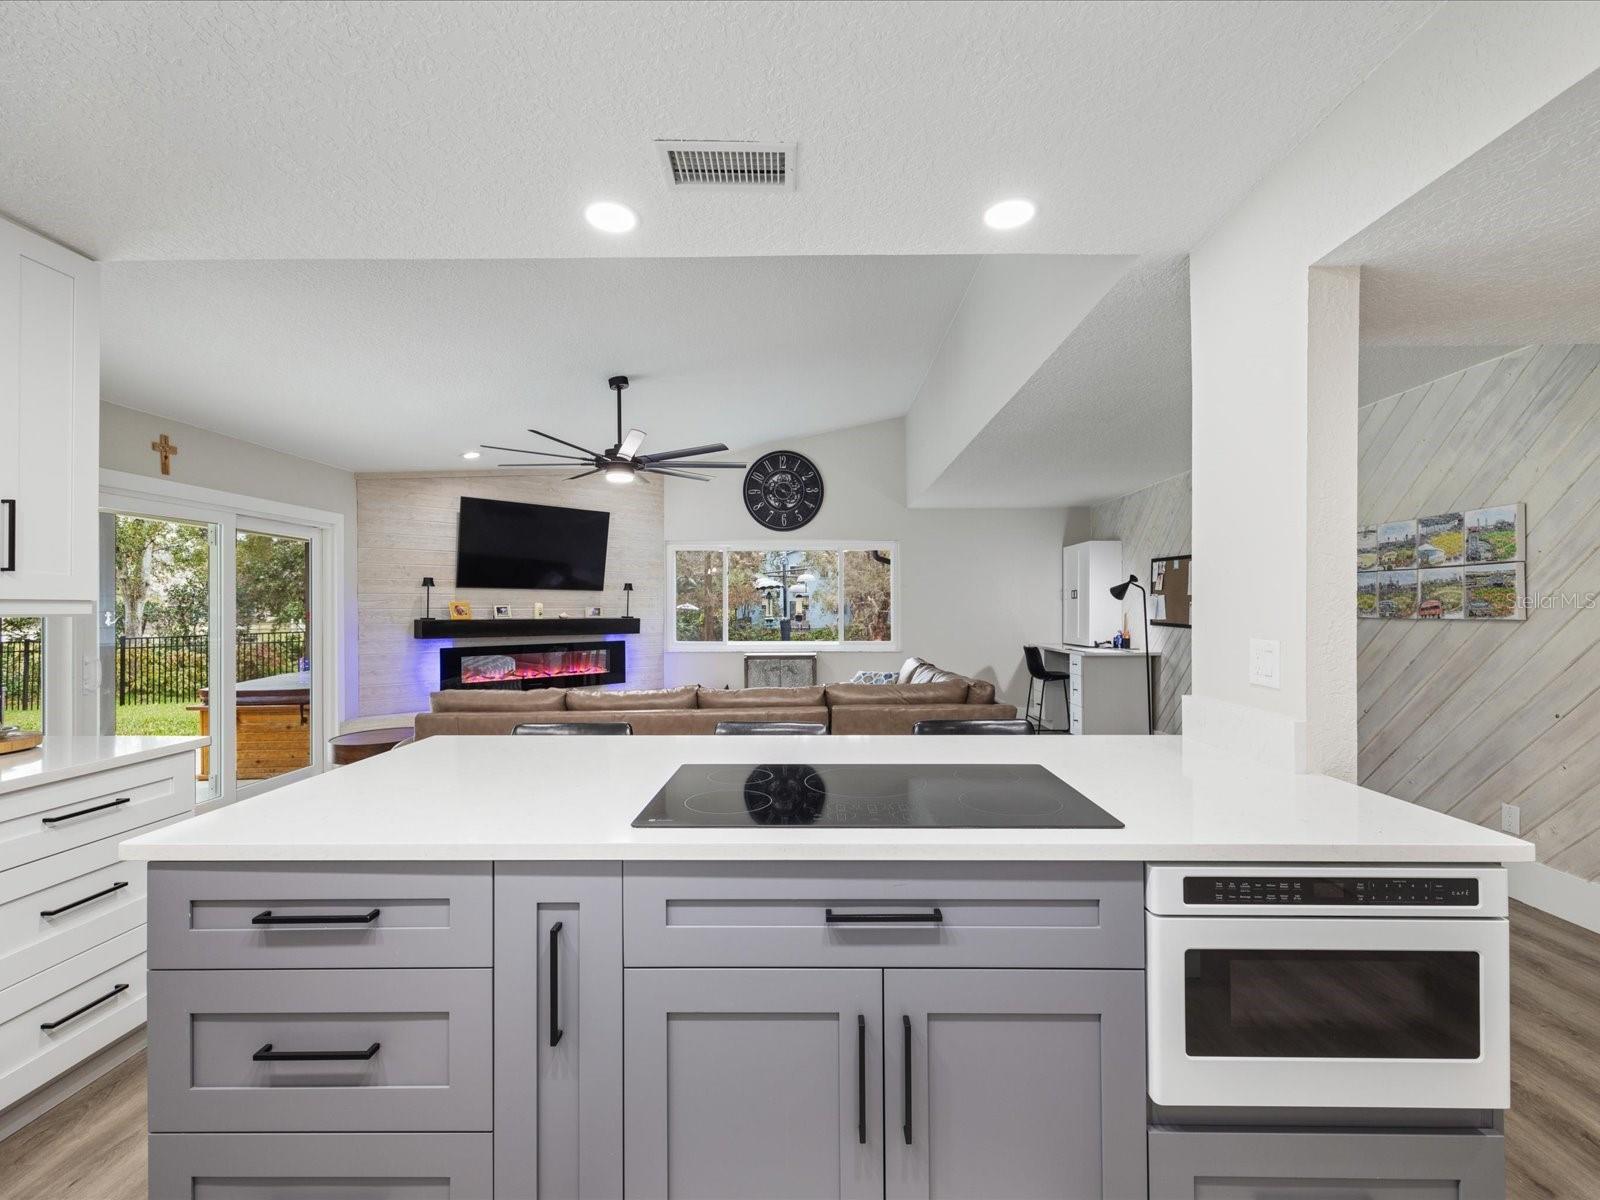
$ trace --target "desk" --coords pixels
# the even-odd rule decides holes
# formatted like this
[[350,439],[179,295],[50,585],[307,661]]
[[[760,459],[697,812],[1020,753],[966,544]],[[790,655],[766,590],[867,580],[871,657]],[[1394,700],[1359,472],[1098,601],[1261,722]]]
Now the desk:
[[[1069,707],[1064,713],[1058,696],[1053,706],[1046,700],[1045,728],[1069,728],[1073,734],[1145,734],[1148,730],[1148,708],[1145,656],[1143,651],[1059,644],[1039,646],[1050,669],[1068,672]],[[1159,652],[1151,654],[1153,672],[1159,669]]]

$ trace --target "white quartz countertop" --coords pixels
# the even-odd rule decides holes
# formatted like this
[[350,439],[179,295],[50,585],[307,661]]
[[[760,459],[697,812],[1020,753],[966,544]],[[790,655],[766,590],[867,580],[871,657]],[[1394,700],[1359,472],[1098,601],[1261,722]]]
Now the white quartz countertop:
[[[1532,844],[1331,778],[1284,773],[1174,737],[787,737],[643,736],[628,738],[541,738],[439,736],[179,822],[122,843],[124,858],[163,861],[364,860],[1095,860],[1336,862],[1505,862],[1533,860]],[[681,763],[1041,763],[1126,824],[1121,830],[861,828],[633,829],[630,823]]]
[[47,734],[42,744],[34,750],[0,756],[0,795],[30,787],[89,774],[112,767],[132,764],[195,750],[210,743],[207,737],[59,736]]

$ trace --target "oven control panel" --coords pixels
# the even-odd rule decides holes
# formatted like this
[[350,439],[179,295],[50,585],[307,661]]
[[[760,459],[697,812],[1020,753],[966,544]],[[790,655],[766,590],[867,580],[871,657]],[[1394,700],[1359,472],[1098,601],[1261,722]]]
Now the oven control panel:
[[1253,876],[1190,875],[1183,878],[1183,897],[1185,904],[1284,906],[1381,906],[1476,907],[1479,903],[1479,881],[1475,878],[1281,876],[1277,877]]

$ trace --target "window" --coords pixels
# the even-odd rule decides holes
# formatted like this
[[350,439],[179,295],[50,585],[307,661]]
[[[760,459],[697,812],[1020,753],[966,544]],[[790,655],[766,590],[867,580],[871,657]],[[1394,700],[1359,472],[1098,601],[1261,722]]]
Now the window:
[[37,617],[0,617],[0,726],[12,725],[28,732],[44,732],[44,619]]
[[895,547],[891,543],[801,544],[779,545],[690,545],[668,547],[674,581],[672,649],[721,649],[777,642],[803,642],[828,646],[868,645],[891,650],[894,640]]

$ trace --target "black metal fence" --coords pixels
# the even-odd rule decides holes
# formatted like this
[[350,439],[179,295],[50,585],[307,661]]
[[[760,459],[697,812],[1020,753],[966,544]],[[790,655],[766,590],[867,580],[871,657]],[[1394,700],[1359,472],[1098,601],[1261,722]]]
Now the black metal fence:
[[[209,639],[206,635],[119,637],[115,671],[116,703],[120,705],[147,703],[195,703],[210,680]],[[301,629],[237,634],[238,680],[242,682],[296,671],[306,653],[306,632]],[[40,708],[42,693],[42,641],[38,639],[0,642],[0,680],[7,710]]]

